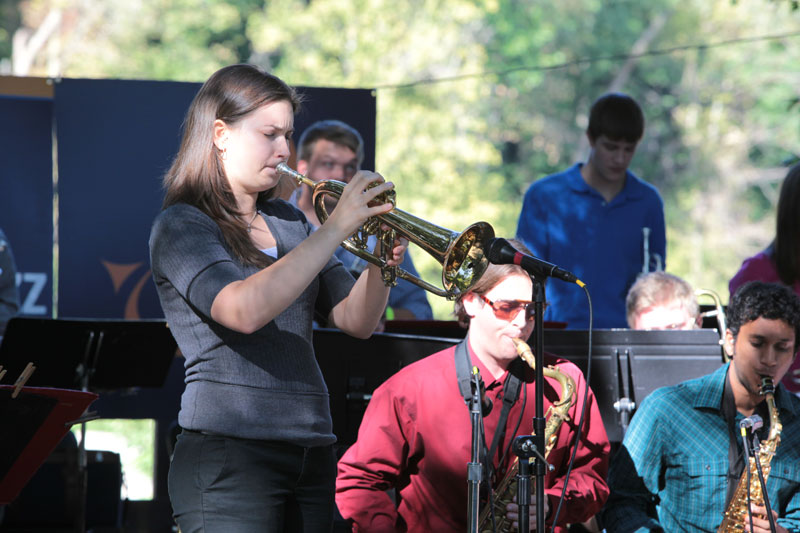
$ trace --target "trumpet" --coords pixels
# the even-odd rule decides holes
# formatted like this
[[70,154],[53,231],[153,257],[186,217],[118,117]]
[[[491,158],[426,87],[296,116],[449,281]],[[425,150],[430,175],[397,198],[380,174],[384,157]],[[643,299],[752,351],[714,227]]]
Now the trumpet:
[[[714,309],[700,313],[700,319],[713,316],[716,320],[718,328],[718,332],[720,337],[719,343],[721,347],[724,345],[725,334],[726,330],[726,317],[724,308],[721,299],[717,293],[710,289],[705,289],[699,288],[694,291],[697,298],[704,296],[709,297],[713,303]],[[721,349],[723,362],[728,362],[730,359],[724,348]]]
[[[358,257],[380,268],[384,282],[388,286],[395,286],[397,278],[404,279],[428,291],[451,300],[470,289],[482,276],[489,264],[485,251],[494,234],[492,226],[485,222],[475,222],[460,233],[438,226],[395,207],[388,213],[367,219],[351,237],[342,242],[341,246]],[[442,265],[442,289],[396,266],[389,266],[387,262],[396,236],[401,236],[421,247]],[[325,202],[327,195],[339,199],[346,184],[335,180],[323,180],[315,182],[291,168],[285,163],[281,163],[275,168],[279,174],[295,180],[298,185],[306,185],[312,188],[312,201],[317,216],[322,224],[329,216]],[[378,240],[380,253],[376,255],[367,250],[367,238],[374,234]],[[395,191],[392,190],[377,197],[375,202],[395,204]],[[390,230],[382,230],[383,225],[389,226]]]

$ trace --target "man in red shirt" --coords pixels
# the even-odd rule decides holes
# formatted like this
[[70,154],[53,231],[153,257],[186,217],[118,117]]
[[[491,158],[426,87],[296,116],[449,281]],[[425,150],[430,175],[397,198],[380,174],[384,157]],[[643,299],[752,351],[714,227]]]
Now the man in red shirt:
[[[353,522],[353,531],[388,532],[403,531],[464,533],[468,523],[467,463],[471,461],[472,427],[470,413],[459,387],[456,366],[457,350],[454,346],[403,368],[375,391],[364,416],[357,441],[339,461],[335,500],[343,517]],[[456,316],[468,326],[467,344],[470,367],[477,366],[486,385],[486,397],[494,406],[483,419],[486,445],[497,439],[497,445],[491,450],[492,484],[495,488],[515,459],[511,446],[514,437],[532,433],[532,421],[535,414],[535,372],[518,358],[513,339],[528,339],[534,327],[531,278],[517,265],[491,265],[473,289],[456,299]],[[608,495],[606,477],[610,447],[594,395],[587,389],[583,373],[570,362],[545,353],[545,365],[552,365],[575,381],[575,401],[556,434],[556,443],[546,460],[555,468],[545,478],[545,517],[549,531],[561,494],[584,402],[589,402],[556,531],[566,532],[566,524],[583,522],[600,510]],[[504,390],[511,397],[507,382],[516,380],[521,386],[496,439],[502,415]],[[562,395],[560,382],[545,376],[545,410]],[[513,504],[508,506],[508,518],[516,520],[518,508]],[[530,504],[531,528],[536,526],[536,505]],[[395,488],[397,504],[386,491]]]

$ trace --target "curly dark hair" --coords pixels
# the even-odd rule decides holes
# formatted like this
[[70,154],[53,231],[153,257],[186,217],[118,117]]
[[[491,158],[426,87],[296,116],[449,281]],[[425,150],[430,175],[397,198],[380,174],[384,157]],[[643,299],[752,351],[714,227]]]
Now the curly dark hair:
[[795,330],[795,345],[800,337],[800,298],[789,288],[781,284],[758,281],[751,281],[741,286],[734,294],[727,309],[727,327],[736,339],[742,326],[761,317],[772,320],[777,319],[783,320]]

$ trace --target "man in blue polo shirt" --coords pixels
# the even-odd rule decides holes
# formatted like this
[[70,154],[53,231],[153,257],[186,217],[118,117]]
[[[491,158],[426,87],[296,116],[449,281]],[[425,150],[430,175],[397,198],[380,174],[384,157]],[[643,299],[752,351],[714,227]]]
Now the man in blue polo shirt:
[[[656,188],[641,180],[627,169],[644,131],[644,117],[640,106],[629,95],[610,93],[601,97],[593,104],[586,133],[591,147],[588,160],[534,182],[526,192],[516,235],[540,258],[573,272],[589,289],[594,310],[594,328],[627,328],[625,300],[628,291],[639,273],[664,269],[666,249],[665,225],[662,200]],[[556,280],[548,285],[549,305],[545,320],[567,323],[567,328],[588,328],[589,308],[584,292],[576,285]]]

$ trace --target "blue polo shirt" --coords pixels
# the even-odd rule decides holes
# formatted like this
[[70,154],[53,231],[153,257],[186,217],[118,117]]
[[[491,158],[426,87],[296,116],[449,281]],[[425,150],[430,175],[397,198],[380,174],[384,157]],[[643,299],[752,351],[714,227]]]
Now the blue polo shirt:
[[[413,313],[417,320],[433,320],[433,312],[427,298],[427,292],[422,288],[404,279],[397,279],[397,285],[391,289],[387,305],[392,308],[405,309]],[[344,248],[339,246],[335,254],[347,269],[356,276],[367,267],[367,261],[353,254]],[[419,279],[420,276],[412,261],[410,254],[406,251],[404,258],[399,267]],[[369,235],[367,243],[367,250],[371,251],[375,249],[378,239],[373,235]]]
[[[536,256],[571,271],[586,284],[591,296],[594,313],[594,328],[627,328],[625,305],[627,291],[641,272],[665,268],[666,242],[663,202],[657,190],[628,171],[624,187],[611,202],[606,202],[598,191],[586,184],[580,172],[582,164],[577,164],[564,171],[548,176],[533,183],[526,192],[518,223],[517,236]],[[548,282],[547,293],[548,308],[544,320],[565,322],[570,329],[588,329],[589,308],[585,293],[579,286],[558,280]],[[645,260],[645,233],[649,255]]]

